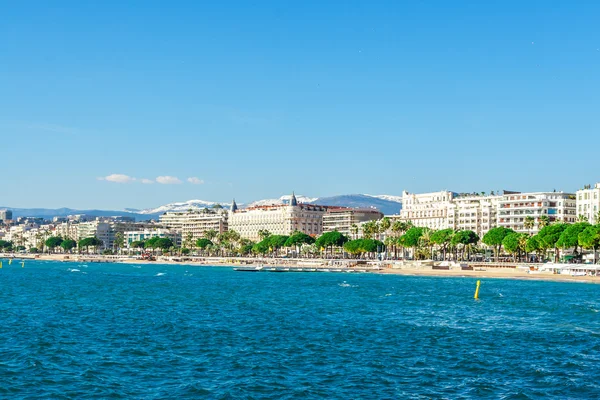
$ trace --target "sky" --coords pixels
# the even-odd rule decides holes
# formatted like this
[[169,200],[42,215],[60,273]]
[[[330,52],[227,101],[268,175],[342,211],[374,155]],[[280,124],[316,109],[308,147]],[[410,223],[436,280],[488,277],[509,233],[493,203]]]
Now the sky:
[[600,180],[600,30],[598,1],[382,1],[112,1],[0,1],[0,127],[1,149],[0,207],[147,208],[190,199],[248,202],[294,192],[313,197],[358,193],[400,195],[404,189],[415,193],[447,189],[459,192],[502,190],[539,191],[573,191]]

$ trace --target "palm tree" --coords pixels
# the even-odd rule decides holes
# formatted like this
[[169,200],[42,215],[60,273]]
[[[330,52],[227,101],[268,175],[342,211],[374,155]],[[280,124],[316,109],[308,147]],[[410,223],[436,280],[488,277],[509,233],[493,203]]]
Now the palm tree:
[[544,227],[549,225],[550,223],[549,217],[547,215],[543,215],[538,218],[538,224],[540,229],[542,229]]
[[209,240],[212,241],[216,238],[219,233],[215,230],[213,229],[211,229],[204,232],[204,237]]
[[[526,216],[524,222],[524,228],[530,231],[532,230],[535,224],[535,219],[531,216]],[[531,232],[530,233],[531,235]]]
[[578,215],[577,222],[588,222],[588,217],[584,216],[586,215]]
[[595,214],[594,218],[595,225],[596,224],[600,224],[600,211],[599,211]]
[[350,228],[350,232],[352,233],[353,237],[353,239],[356,239],[358,234],[359,230],[358,226],[354,223],[353,223]]

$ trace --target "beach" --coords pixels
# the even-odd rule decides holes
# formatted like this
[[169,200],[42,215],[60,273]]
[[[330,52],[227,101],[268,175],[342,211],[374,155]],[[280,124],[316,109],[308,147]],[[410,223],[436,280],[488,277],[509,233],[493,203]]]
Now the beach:
[[297,259],[273,258],[266,258],[260,259],[252,258],[210,257],[160,257],[155,261],[144,260],[132,257],[81,255],[48,254],[23,257],[4,254],[0,259],[12,258],[26,260],[73,262],[98,262],[136,264],[158,264],[196,266],[230,267],[251,266],[266,266],[296,268],[309,268],[315,272],[335,269],[335,272],[356,271],[387,275],[392,275],[469,278],[510,279],[572,282],[591,283],[600,283],[600,276],[575,276],[563,274],[543,273],[536,271],[529,271],[524,268],[508,267],[493,267],[491,263],[488,268],[481,266],[486,264],[477,263],[479,267],[469,270],[459,268],[453,269],[435,269],[415,263],[398,267],[392,262],[382,262],[353,265],[356,260]]

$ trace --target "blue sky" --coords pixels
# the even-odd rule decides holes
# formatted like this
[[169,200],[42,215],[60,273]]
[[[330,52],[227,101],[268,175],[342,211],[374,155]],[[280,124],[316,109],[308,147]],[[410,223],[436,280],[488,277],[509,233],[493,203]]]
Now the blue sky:
[[404,188],[409,191],[572,190],[599,180],[600,126],[600,1],[346,1],[342,2],[230,1],[143,1],[0,1],[0,136],[3,140],[0,205],[15,207],[142,208],[191,199],[245,202],[295,192],[315,197],[349,193],[400,194]]

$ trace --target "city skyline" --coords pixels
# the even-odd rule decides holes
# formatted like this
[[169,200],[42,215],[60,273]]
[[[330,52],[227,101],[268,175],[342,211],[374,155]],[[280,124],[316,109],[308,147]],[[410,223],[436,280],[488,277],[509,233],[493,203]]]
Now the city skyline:
[[191,2],[169,9],[117,4],[86,4],[67,0],[61,9],[41,2],[35,5],[14,3],[3,9],[0,86],[7,95],[0,98],[0,130],[5,141],[2,207],[145,208],[192,199],[227,201],[234,197],[242,202],[277,197],[292,190],[310,196],[323,197],[347,193],[400,194],[404,189],[419,193],[445,188],[459,192],[500,190],[571,192],[599,180],[594,165],[600,142],[599,123],[595,115],[599,105],[600,45],[595,17],[600,11],[600,4],[582,4],[505,1],[502,5],[433,2],[413,4],[347,2],[343,6],[308,2],[283,7],[275,2],[238,3],[236,7]]

